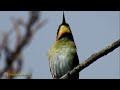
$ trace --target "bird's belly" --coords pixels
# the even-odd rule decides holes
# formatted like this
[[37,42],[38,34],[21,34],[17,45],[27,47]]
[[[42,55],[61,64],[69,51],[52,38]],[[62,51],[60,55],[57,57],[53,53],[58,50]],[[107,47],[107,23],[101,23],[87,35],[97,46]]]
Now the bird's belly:
[[69,53],[64,51],[65,52],[60,52],[56,53],[55,57],[56,55],[56,57],[54,61],[54,71],[55,69],[54,74],[56,78],[58,78],[62,77],[64,75],[69,71],[73,69],[72,59],[73,61],[72,57],[69,57],[70,51]]

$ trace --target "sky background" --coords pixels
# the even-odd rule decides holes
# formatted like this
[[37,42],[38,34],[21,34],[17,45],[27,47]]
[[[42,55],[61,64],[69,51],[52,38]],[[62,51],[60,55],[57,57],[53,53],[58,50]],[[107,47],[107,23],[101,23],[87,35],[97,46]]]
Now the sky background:
[[[84,61],[86,59],[94,53],[98,51],[112,43],[114,41],[120,38],[120,12],[116,11],[65,11],[66,22],[70,25],[73,35],[77,47],[78,53],[77,51],[79,58],[80,62]],[[35,34],[30,44],[26,47],[22,53],[23,59],[23,65],[22,69],[21,74],[30,73],[31,71],[32,75],[32,79],[52,79],[51,74],[49,69],[48,56],[48,49],[54,44],[56,37],[57,30],[62,21],[62,16],[63,12],[61,11],[43,11],[41,16],[41,20],[43,20],[47,19],[47,23]],[[80,79],[120,79],[120,56],[119,58],[120,53],[119,52],[120,48],[117,48],[112,52],[108,54],[108,55],[101,58],[80,72]],[[20,17],[24,18],[26,22],[28,18],[28,12],[24,11],[0,11],[0,34],[1,36],[2,32],[6,32],[10,30],[11,25],[11,21],[10,21],[12,17],[16,17],[16,18]],[[16,40],[12,37],[11,36],[10,43],[11,43],[15,41]],[[0,67],[2,67],[4,62],[3,59],[0,63]],[[22,78],[26,78],[23,76],[21,77],[16,77],[20,79]]]

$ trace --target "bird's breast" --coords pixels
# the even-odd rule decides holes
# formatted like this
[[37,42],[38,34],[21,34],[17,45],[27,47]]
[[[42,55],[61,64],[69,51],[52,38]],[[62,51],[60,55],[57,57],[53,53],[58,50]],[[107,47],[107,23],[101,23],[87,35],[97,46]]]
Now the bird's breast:
[[50,53],[49,56],[50,57],[49,60],[50,64],[51,72],[55,78],[59,78],[66,74],[66,73],[74,68],[74,61],[76,60],[74,60],[76,53],[76,48],[74,47],[70,47],[72,46],[65,44],[61,44],[63,45],[59,45],[59,47],[55,47],[48,53]]

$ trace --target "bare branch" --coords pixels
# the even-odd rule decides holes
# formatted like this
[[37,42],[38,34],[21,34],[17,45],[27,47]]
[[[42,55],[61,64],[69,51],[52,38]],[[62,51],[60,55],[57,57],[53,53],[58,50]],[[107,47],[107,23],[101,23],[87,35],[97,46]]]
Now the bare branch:
[[35,24],[35,25],[32,30],[32,32],[33,34],[39,30],[39,28],[40,28],[46,24],[47,20],[45,20],[43,21],[41,23],[41,21]]
[[21,55],[20,54],[17,60],[17,67],[15,71],[17,72],[15,73],[19,73],[20,72],[22,68],[23,60]]
[[38,21],[39,17],[39,11],[31,11],[30,14],[29,20],[27,24],[25,25],[27,25],[26,28],[26,33],[22,40],[17,46],[15,51],[10,53],[10,54],[7,58],[6,56],[6,61],[8,61],[6,67],[5,66],[4,71],[3,69],[0,73],[0,78],[2,76],[4,72],[6,72],[10,67],[11,69],[12,64],[17,58],[26,45],[28,44],[31,39],[32,35],[32,29],[31,29],[36,22]]
[[87,67],[100,58],[106,55],[114,50],[120,46],[120,39],[118,39],[118,40],[114,42],[110,45],[105,48],[104,48],[98,52],[93,54],[87,59],[77,66],[72,70],[70,71],[66,74],[59,79],[67,79],[71,77],[75,74],[80,72],[82,70]]
[[15,46],[16,44],[15,49],[16,51],[16,49],[19,45],[21,43],[22,37],[19,29],[20,25],[23,25],[23,21],[20,17],[19,19],[12,18],[13,29],[11,30],[14,30],[16,33],[16,42]]

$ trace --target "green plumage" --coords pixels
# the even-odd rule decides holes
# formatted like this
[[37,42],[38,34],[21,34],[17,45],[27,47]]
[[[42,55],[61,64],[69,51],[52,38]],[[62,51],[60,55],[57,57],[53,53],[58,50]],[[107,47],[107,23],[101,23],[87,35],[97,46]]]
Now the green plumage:
[[[79,60],[78,58],[76,46],[75,44],[71,30],[69,26],[66,22],[65,20],[64,13],[63,15],[63,21],[61,25],[59,27],[57,33],[56,41],[52,47],[50,48],[48,53],[49,61],[50,70],[53,78],[55,79],[59,79],[60,78],[64,75],[66,74],[76,66],[79,64]],[[71,76],[73,77],[69,79],[79,79],[79,73],[75,74],[77,75]]]
[[[59,78],[61,77],[69,71],[73,69],[73,68],[79,64],[78,56],[77,55],[75,43],[68,38],[63,38],[59,40],[51,47],[53,48],[50,48],[49,53],[49,58],[50,68],[52,75],[53,78]],[[79,79],[79,74],[73,78],[75,79]]]

